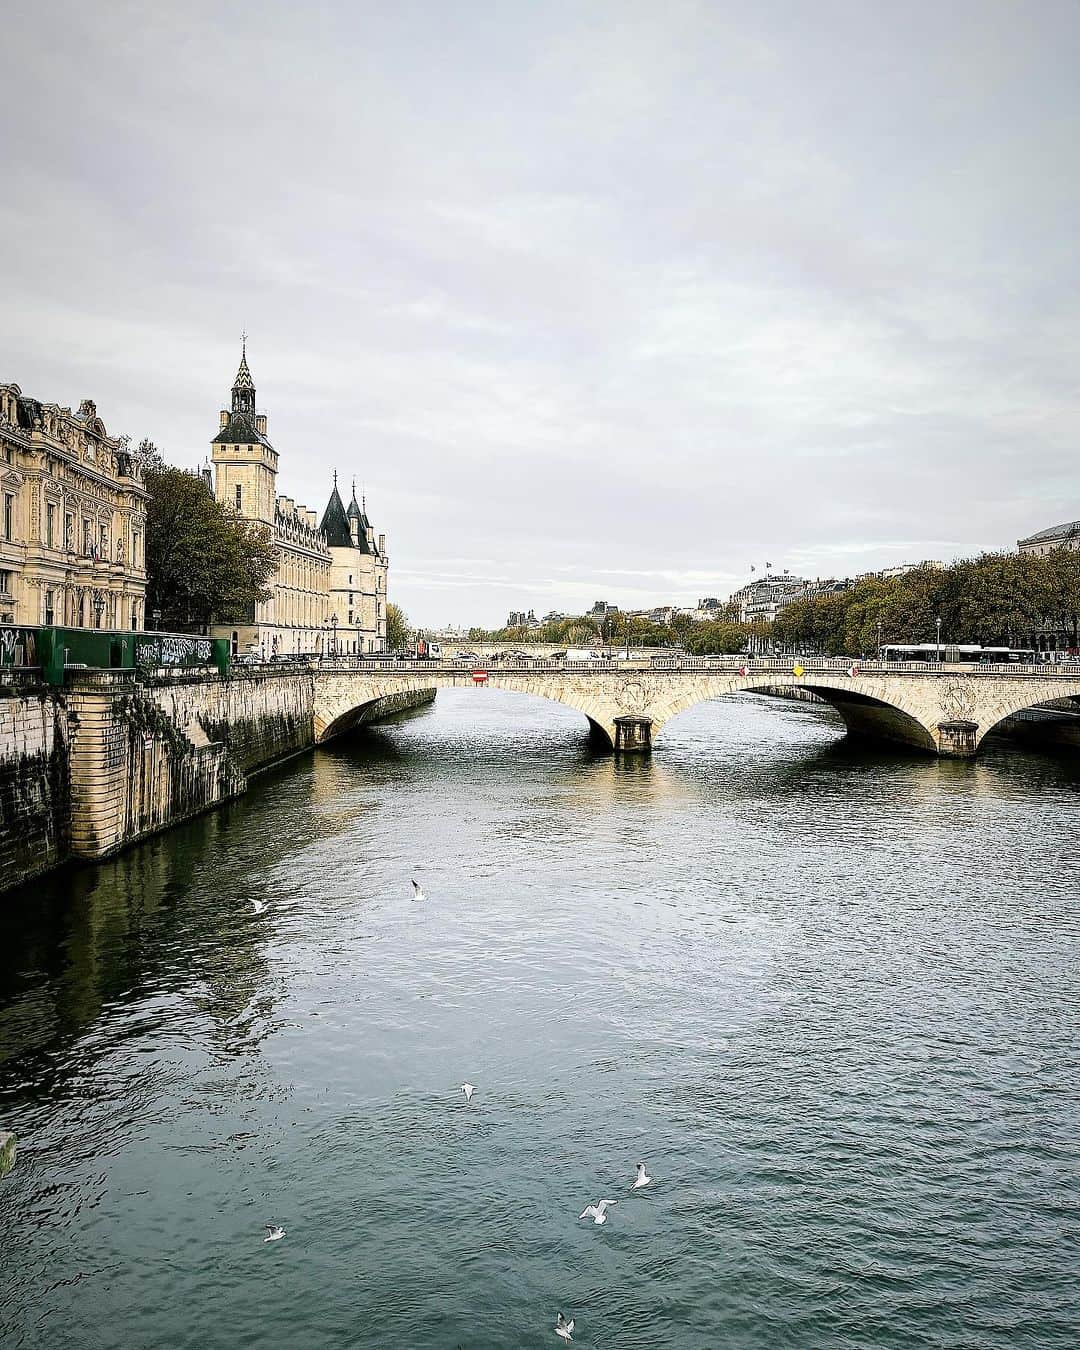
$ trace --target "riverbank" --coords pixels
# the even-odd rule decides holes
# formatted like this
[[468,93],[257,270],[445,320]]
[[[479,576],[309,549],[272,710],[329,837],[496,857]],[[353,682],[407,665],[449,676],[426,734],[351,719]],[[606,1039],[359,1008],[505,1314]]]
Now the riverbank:
[[[316,745],[312,706],[305,683],[261,671],[212,683],[210,699],[205,676],[140,686],[126,672],[92,672],[57,690],[44,685],[10,691],[0,698],[0,894],[68,863],[103,858],[245,793],[250,777]],[[353,725],[372,724],[434,701],[435,689],[394,693],[364,707]]]

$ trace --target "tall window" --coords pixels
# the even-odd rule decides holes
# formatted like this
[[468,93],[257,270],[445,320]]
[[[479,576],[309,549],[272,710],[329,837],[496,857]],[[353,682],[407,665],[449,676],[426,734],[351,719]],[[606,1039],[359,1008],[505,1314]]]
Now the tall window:
[[14,536],[14,495],[10,493],[3,493],[3,537],[7,540],[12,540]]
[[11,587],[12,583],[12,572],[7,569],[0,569],[0,593],[9,597],[12,593]]
[[242,486],[238,483],[235,488],[235,506],[237,511],[240,512],[242,508]]
[[55,526],[56,508],[54,504],[49,502],[46,508],[46,547],[53,548],[55,544]]
[[141,532],[135,529],[132,534],[132,554],[131,561],[133,566],[140,566],[140,561],[139,554],[140,550]]
[[51,590],[46,590],[44,600],[44,625],[51,626],[55,623],[54,604],[54,592]]

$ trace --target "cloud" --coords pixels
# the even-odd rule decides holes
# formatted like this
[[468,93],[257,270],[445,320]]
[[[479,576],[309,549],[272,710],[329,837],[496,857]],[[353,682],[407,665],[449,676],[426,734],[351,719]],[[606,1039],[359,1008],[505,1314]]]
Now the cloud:
[[[235,369],[241,327],[281,463],[281,490],[321,507],[334,469],[361,480],[376,527],[390,535],[393,594],[418,621],[498,622],[507,608],[680,600],[733,587],[753,559],[823,575],[1003,546],[1080,506],[1077,261],[1080,16],[1071,4],[1041,5],[1038,20],[1003,0],[906,6],[720,6],[687,0],[537,6],[333,3],[308,11],[280,3],[163,7],[45,1],[8,14],[0,64],[6,123],[0,238],[6,263],[2,377],[63,404],[94,396],[109,428],[152,437],[182,464],[204,459]],[[41,68],[26,52],[48,52],[49,98],[41,99]]]

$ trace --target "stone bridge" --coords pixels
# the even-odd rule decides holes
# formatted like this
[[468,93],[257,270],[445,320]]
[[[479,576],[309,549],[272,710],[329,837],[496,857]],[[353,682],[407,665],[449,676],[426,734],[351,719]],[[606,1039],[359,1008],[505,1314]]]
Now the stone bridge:
[[668,720],[695,704],[736,692],[810,690],[836,709],[850,733],[894,741],[935,754],[961,757],[974,755],[985,735],[1010,714],[1051,701],[1080,697],[1080,665],[1066,670],[1045,666],[854,665],[846,661],[702,658],[660,662],[576,663],[494,663],[476,671],[466,664],[428,661],[326,661],[315,674],[314,732],[319,743],[365,720],[365,709],[377,700],[404,691],[452,687],[498,688],[555,700],[584,714],[601,744],[619,751],[647,751]]

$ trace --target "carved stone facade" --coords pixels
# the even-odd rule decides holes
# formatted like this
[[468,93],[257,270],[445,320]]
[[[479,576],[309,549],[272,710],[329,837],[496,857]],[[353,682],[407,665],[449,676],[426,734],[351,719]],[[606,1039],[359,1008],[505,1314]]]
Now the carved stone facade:
[[77,411],[27,397],[15,383],[0,385],[0,623],[129,629],[145,627],[145,549],[146,491],[125,437],[110,437],[92,401],[84,400]]
[[255,388],[247,362],[245,349],[232,391],[231,409],[221,410],[219,431],[212,444],[213,490],[218,500],[271,533],[278,550],[278,567],[270,583],[271,594],[244,623],[214,624],[212,635],[229,639],[235,655],[253,654],[265,659],[296,654],[381,651],[385,642],[387,561],[384,535],[376,542],[368,520],[354,500],[346,513],[335,486],[321,524],[309,508],[277,493],[278,454],[269,441],[266,415],[255,411]]

